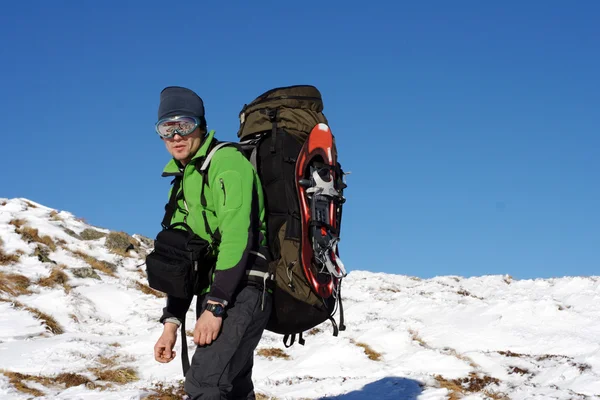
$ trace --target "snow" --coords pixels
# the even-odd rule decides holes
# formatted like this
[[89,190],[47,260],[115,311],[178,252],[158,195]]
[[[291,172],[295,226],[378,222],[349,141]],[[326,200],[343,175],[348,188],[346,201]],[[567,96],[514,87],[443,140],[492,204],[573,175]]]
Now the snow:
[[[515,280],[508,276],[482,276],[478,277],[442,276],[429,279],[364,271],[351,271],[345,280],[343,294],[346,330],[333,337],[330,322],[322,324],[319,332],[305,335],[306,344],[285,348],[281,336],[266,331],[257,349],[253,377],[257,393],[273,399],[328,399],[333,400],[386,399],[433,400],[451,399],[453,380],[464,379],[463,393],[454,393],[452,398],[475,400],[498,398],[515,399],[600,399],[600,278],[595,276],[585,277],[570,276],[551,279]],[[79,233],[88,227],[109,234],[106,229],[91,226],[67,212],[51,209],[26,199],[0,199],[0,248],[5,255],[22,253],[18,261],[0,266],[0,273],[25,275],[30,281],[29,292],[13,296],[0,289],[0,343],[0,399],[32,399],[32,394],[20,392],[9,377],[12,372],[52,378],[67,372],[80,374],[96,384],[70,387],[27,380],[25,384],[44,393],[43,399],[139,399],[150,395],[155,384],[179,385],[182,378],[180,354],[180,335],[176,346],[177,358],[169,364],[160,364],[153,360],[153,346],[163,330],[158,322],[165,300],[140,291],[136,284],[146,284],[142,254],[126,257],[113,253],[105,247],[105,239],[84,240],[71,236],[66,230]],[[59,243],[54,251],[47,249],[50,262],[42,262],[33,252],[39,243],[27,243],[16,230],[14,220],[20,220]],[[76,250],[117,265],[114,277],[97,270],[99,279],[75,277],[73,270],[88,267],[88,262],[72,254]],[[126,384],[113,383],[109,388],[93,374],[96,368],[110,369],[129,366],[137,371],[138,379]],[[61,263],[68,278],[68,290],[62,286],[44,287],[37,283]],[[64,333],[53,333],[32,309],[52,316],[63,329]],[[259,351],[274,348],[282,350],[290,358],[264,357]],[[370,359],[362,345],[379,354],[379,359]],[[188,330],[194,325],[194,308],[188,314]],[[187,337],[190,357],[195,347],[191,338]],[[115,366],[106,366],[106,360],[112,360]]]

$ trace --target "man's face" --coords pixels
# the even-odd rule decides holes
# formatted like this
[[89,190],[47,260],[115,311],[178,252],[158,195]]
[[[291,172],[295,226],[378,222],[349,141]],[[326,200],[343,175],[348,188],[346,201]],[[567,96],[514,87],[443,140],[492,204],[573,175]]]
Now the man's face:
[[173,157],[184,165],[188,163],[196,153],[202,144],[202,134],[198,126],[192,133],[183,137],[177,133],[173,138],[163,139],[167,149]]

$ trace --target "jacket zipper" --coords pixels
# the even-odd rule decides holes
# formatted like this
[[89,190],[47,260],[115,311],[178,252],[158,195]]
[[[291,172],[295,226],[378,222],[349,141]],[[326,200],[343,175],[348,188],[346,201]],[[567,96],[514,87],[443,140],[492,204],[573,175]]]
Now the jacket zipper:
[[224,196],[223,202],[223,206],[225,206],[226,202],[226,192],[223,178],[220,178],[221,189],[222,189]]

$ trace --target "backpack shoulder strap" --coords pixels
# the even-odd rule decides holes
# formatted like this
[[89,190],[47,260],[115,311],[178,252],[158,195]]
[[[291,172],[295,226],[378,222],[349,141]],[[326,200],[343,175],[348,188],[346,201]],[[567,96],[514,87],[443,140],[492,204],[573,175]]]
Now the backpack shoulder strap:
[[163,220],[161,224],[164,230],[171,224],[171,220],[175,211],[177,207],[177,200],[178,194],[182,179],[182,174],[180,175],[176,175],[172,183],[173,185],[170,197],[168,202],[165,206],[165,214]]
[[[202,175],[203,179],[203,184],[201,188],[200,200],[203,207],[206,207],[207,203],[206,198],[204,192],[205,188],[208,184],[208,169],[211,161],[216,152],[221,148],[230,145],[235,144],[230,142],[217,142],[205,157],[202,164],[197,168],[198,172]],[[213,232],[209,225],[205,210],[203,210],[202,213],[205,225],[205,230],[211,237],[214,244],[219,244],[221,240],[221,235],[217,228],[217,230]]]
[[219,143],[215,145],[207,155],[204,160],[204,161],[200,167],[199,170],[200,173],[205,174],[215,153],[221,148],[230,145],[236,145],[235,143],[231,142],[219,142]]

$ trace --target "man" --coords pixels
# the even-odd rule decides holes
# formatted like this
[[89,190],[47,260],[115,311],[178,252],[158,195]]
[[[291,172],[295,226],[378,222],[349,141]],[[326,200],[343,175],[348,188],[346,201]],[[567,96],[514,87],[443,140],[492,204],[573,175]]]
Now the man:
[[[195,234],[216,245],[216,262],[211,279],[197,294],[196,315],[197,321],[194,328],[193,341],[198,345],[185,377],[185,390],[191,399],[255,399],[252,377],[254,351],[259,342],[271,313],[271,297],[264,287],[250,279],[248,271],[266,271],[266,239],[263,194],[259,178],[251,164],[239,150],[230,146],[218,149],[211,159],[206,178],[198,170],[215,144],[214,131],[207,132],[203,100],[191,89],[171,86],[161,92],[156,129],[172,158],[164,169],[163,176],[183,176],[178,191],[177,206],[169,223],[185,222]],[[192,300],[169,296],[160,321],[164,324],[163,332],[153,349],[157,362],[168,363],[176,357],[173,350],[178,331]]]

